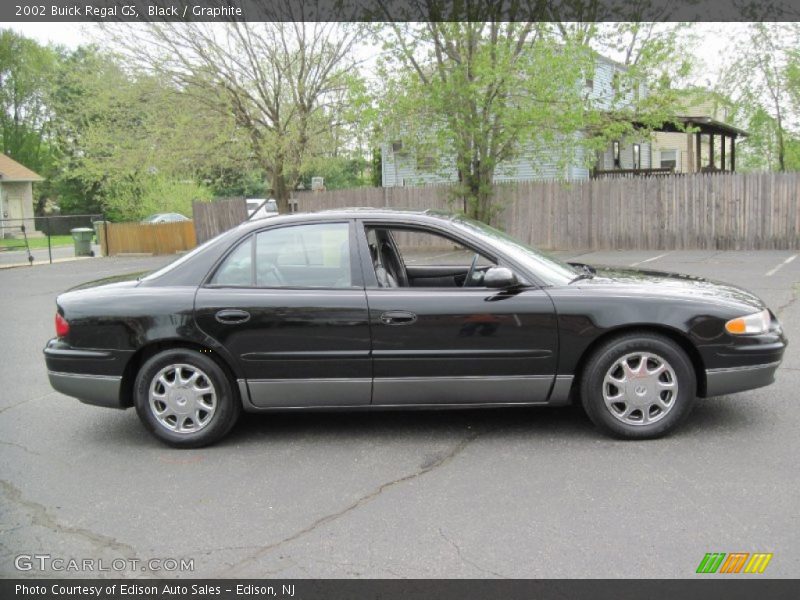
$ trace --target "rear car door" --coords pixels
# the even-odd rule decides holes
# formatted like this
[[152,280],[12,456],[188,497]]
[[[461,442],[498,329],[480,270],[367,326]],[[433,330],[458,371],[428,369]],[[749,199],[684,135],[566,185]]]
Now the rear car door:
[[205,285],[199,288],[195,301],[195,318],[200,329],[223,345],[238,362],[245,376],[252,404],[257,407],[353,406],[369,404],[371,396],[370,339],[366,298],[355,244],[353,222],[344,220],[339,222],[284,224],[253,233],[232,249]]
[[[469,240],[422,225],[413,227],[387,222],[365,221],[358,229],[362,251],[372,331],[374,368],[373,405],[546,403],[555,378],[558,336],[554,306],[548,295],[540,288],[529,286],[511,290],[482,288],[479,276],[473,286],[462,286],[474,258],[476,271],[483,272],[493,265],[506,266],[502,258],[470,245]],[[380,272],[388,269],[388,275],[381,277]]]

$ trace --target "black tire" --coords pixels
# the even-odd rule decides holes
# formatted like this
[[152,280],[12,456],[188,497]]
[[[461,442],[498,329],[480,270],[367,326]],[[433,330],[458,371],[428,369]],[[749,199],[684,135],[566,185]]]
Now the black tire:
[[[696,375],[690,359],[678,344],[666,336],[644,331],[625,334],[610,339],[595,350],[587,362],[581,375],[579,390],[582,404],[586,413],[595,425],[606,434],[623,439],[654,439],[670,432],[690,414],[696,395]],[[637,353],[645,353],[654,357],[647,368],[652,366],[654,373],[660,359],[665,362],[673,371],[654,378],[668,385],[671,380],[677,380],[677,393],[665,392],[663,397],[661,387],[645,374],[640,375],[647,384],[637,385],[636,377],[631,377],[624,386],[606,388],[605,378],[612,368],[620,364],[623,359],[630,356],[631,364],[636,365]],[[635,409],[625,418],[626,408],[638,406],[634,403],[640,400],[645,404],[656,396],[667,399],[670,403],[665,410],[653,399],[652,414],[648,408],[647,421],[654,418],[654,422],[644,422],[643,408]],[[619,404],[612,402],[616,393],[623,393],[623,399]],[[603,392],[609,388],[610,406],[605,401]],[[613,372],[616,376],[623,371],[621,366]],[[633,398],[633,402],[626,404],[627,397]],[[631,423],[640,418],[643,422]]]
[[[168,445],[178,448],[196,448],[210,445],[225,436],[235,424],[241,414],[241,402],[229,378],[220,366],[211,358],[191,349],[172,349],[158,353],[143,364],[135,379],[133,396],[135,408],[140,419],[147,429],[157,438]],[[176,365],[186,365],[190,368],[182,373],[191,373],[191,367],[203,372],[199,380],[204,384],[210,383],[214,393],[214,410],[208,420],[194,431],[177,432],[169,430],[169,417],[165,425],[156,415],[156,410],[151,404],[149,394],[155,378],[165,369],[169,369]],[[186,415],[188,428],[192,427],[191,415]]]

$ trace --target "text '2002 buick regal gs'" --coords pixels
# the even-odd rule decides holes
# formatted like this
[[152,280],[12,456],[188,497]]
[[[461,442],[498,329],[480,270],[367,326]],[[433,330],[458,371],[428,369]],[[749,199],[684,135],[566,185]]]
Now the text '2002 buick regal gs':
[[51,385],[57,390],[87,403],[118,408],[134,406],[146,427],[162,441],[178,447],[197,447],[217,441],[231,429],[242,411],[560,405],[579,400],[592,421],[604,432],[622,438],[654,438],[672,430],[689,412],[696,398],[737,392],[771,384],[787,343],[776,316],[755,295],[738,288],[693,277],[648,271],[604,269],[558,262],[484,224],[457,216],[427,212],[354,209],[277,217],[244,224],[221,235],[160,270],[142,278],[68,291],[57,298],[56,333],[44,350]]

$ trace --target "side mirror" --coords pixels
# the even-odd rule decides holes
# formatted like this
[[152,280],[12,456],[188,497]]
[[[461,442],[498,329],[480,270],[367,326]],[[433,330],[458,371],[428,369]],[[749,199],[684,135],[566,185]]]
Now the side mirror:
[[491,267],[485,272],[482,283],[486,288],[509,288],[515,286],[519,283],[517,278],[513,271],[506,267]]

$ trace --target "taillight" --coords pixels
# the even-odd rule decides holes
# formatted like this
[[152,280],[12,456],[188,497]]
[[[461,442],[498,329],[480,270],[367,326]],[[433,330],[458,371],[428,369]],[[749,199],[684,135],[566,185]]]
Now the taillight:
[[58,312],[55,317],[55,325],[57,337],[61,338],[67,336],[69,332],[69,324],[65,318]]

